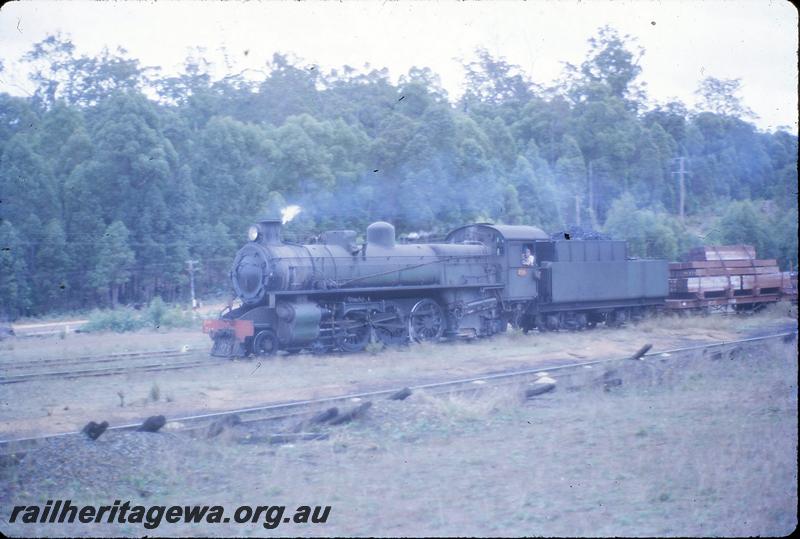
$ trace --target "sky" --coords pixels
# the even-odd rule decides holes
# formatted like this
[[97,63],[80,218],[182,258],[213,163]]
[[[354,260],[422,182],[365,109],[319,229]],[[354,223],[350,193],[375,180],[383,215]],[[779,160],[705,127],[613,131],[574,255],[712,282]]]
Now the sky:
[[[452,99],[463,93],[462,59],[471,60],[479,46],[520,66],[535,82],[550,84],[563,74],[563,62],[581,64],[588,50],[587,40],[606,24],[634,37],[645,50],[640,80],[646,82],[650,100],[661,103],[676,97],[691,107],[697,100],[694,92],[704,76],[742,80],[741,100],[760,117],[754,122],[763,130],[787,125],[797,133],[797,87],[798,12],[787,0],[621,0],[443,1],[350,1],[336,2],[304,1],[196,2],[72,2],[28,1],[5,4],[0,11],[0,59],[6,67],[0,75],[0,91],[24,96],[32,87],[18,58],[35,43],[58,32],[71,38],[79,54],[91,55],[121,46],[145,65],[158,66],[169,73],[178,71],[187,55],[197,47],[205,48],[204,56],[219,66],[218,76],[247,69],[257,77],[275,52],[291,53],[308,65],[314,64],[325,70],[342,66],[388,68],[393,81],[413,67],[431,67]],[[228,69],[221,52],[227,50]]]

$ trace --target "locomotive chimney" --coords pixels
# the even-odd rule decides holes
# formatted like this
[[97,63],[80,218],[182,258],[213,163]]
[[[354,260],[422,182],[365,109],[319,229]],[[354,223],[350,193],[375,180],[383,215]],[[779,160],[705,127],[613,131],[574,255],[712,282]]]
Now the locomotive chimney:
[[281,233],[282,227],[281,219],[266,219],[258,222],[259,234],[259,241],[264,244],[269,245],[277,245],[282,243]]

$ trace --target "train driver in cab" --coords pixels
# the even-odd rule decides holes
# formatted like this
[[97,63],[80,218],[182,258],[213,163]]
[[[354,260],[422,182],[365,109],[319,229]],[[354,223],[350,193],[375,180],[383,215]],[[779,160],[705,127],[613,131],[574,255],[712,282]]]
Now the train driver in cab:
[[534,266],[535,262],[535,259],[531,252],[530,247],[525,247],[522,254],[521,265],[524,266]]

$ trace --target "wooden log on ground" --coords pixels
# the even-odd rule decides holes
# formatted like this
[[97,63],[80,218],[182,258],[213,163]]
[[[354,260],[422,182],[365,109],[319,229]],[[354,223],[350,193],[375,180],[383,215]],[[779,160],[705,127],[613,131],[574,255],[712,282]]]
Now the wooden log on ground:
[[630,359],[634,360],[638,360],[642,358],[652,347],[652,344],[649,343],[644,345],[632,355]]
[[344,413],[339,415],[331,420],[328,424],[337,425],[347,423],[362,416],[372,405],[371,401],[367,401]]
[[294,432],[300,432],[311,426],[316,425],[323,424],[334,419],[339,416],[339,411],[337,407],[332,407],[318,413],[306,420],[300,422],[291,430]]
[[108,421],[104,421],[100,423],[98,423],[91,421],[85,425],[81,432],[86,434],[89,439],[94,440],[98,439],[107,429],[109,425]]
[[536,396],[551,392],[556,389],[556,380],[545,374],[543,374],[534,382],[532,387],[528,388],[524,393],[526,400]]
[[404,400],[412,394],[411,388],[406,387],[389,396],[389,400]]
[[209,426],[207,433],[207,437],[212,438],[217,436],[222,433],[226,429],[241,424],[241,418],[236,414],[228,415],[214,421]]
[[538,382],[534,383],[533,387],[526,389],[524,393],[526,399],[530,399],[537,396],[553,391],[556,387],[556,384],[551,382]]
[[329,421],[333,419],[339,415],[339,411],[337,407],[331,407],[324,411],[316,414],[309,419],[308,422],[310,424],[321,424]]
[[162,428],[165,424],[166,420],[165,416],[161,415],[148,417],[143,423],[137,430],[144,432],[156,432]]

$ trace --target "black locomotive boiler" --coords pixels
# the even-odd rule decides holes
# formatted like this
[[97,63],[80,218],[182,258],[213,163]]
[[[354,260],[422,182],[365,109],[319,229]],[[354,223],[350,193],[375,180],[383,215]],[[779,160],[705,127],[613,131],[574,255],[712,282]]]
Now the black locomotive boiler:
[[551,240],[541,229],[532,226],[476,224],[456,228],[441,243],[397,244],[393,225],[379,221],[367,227],[365,244],[357,244],[354,230],[336,230],[323,233],[316,244],[298,244],[282,240],[280,220],[263,220],[249,229],[249,242],[238,251],[231,272],[231,281],[242,306],[225,311],[218,320],[205,320],[204,329],[213,339],[212,355],[230,357],[273,354],[279,350],[360,351],[372,340],[389,344],[463,337],[483,337],[506,331],[508,325],[525,330],[583,329],[601,323],[616,325],[663,304],[668,292],[668,272],[666,260],[629,260],[625,242],[605,240]]

